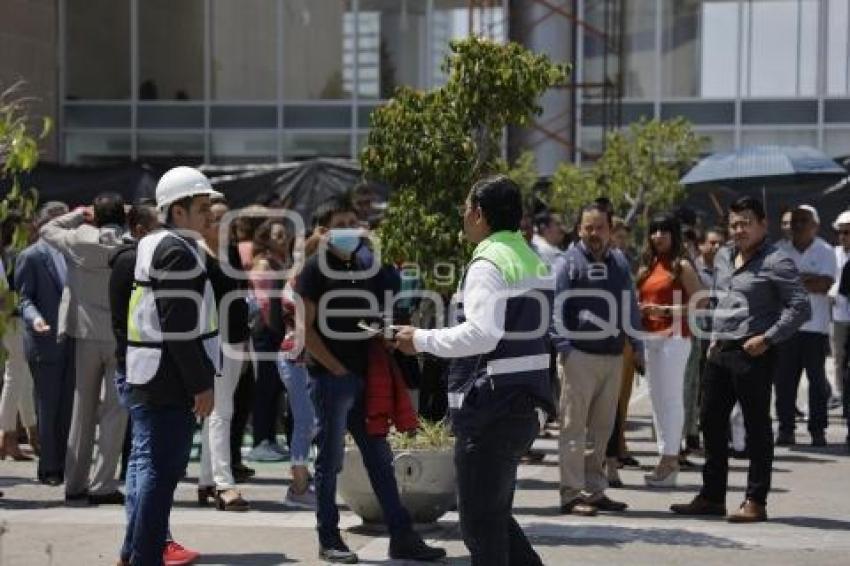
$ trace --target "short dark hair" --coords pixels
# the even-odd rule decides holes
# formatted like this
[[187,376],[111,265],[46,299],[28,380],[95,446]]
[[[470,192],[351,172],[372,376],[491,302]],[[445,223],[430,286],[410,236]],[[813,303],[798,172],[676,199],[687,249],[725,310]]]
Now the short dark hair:
[[766,216],[765,210],[762,202],[754,197],[744,196],[733,202],[729,207],[729,212],[740,214],[746,211],[751,211],[756,218],[760,221],[764,220]]
[[614,222],[613,207],[609,201],[603,198],[594,200],[593,202],[585,205],[580,209],[577,220],[579,225],[584,214],[585,213],[595,211],[604,215],[607,219],[609,226],[613,228],[614,226]]
[[174,207],[178,206],[182,208],[188,212],[190,210],[194,195],[190,195],[177,200],[168,205],[166,213],[166,224],[173,224],[173,211]]
[[728,237],[726,231],[723,227],[719,226],[712,226],[702,231],[702,239],[699,243],[704,243],[710,233],[714,233],[718,235],[725,241]]
[[145,203],[136,203],[131,208],[127,214],[127,221],[128,227],[131,231],[136,225],[142,225],[149,228],[156,220],[157,214],[155,206]]
[[328,227],[334,215],[346,213],[356,213],[349,198],[341,196],[335,197],[325,202],[318,206],[313,215],[313,223],[315,226]]
[[126,219],[126,215],[124,207],[124,199],[120,194],[112,192],[102,193],[95,198],[93,205],[94,224],[99,227],[107,225],[115,225],[124,226]]
[[553,211],[546,209],[534,215],[533,219],[533,223],[535,228],[538,232],[546,228],[550,225],[552,221]]
[[504,175],[498,175],[485,178],[475,183],[472,188],[469,195],[470,201],[474,206],[480,207],[485,218],[492,232],[505,231],[515,231],[519,230],[523,210],[521,192],[518,186],[511,179]]

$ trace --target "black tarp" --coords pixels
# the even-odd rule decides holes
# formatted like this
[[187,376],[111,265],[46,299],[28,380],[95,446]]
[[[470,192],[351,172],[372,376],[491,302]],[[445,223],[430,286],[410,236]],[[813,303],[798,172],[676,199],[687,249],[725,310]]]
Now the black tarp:
[[[317,206],[335,196],[346,194],[362,179],[362,173],[358,164],[349,160],[319,158],[310,161],[258,166],[205,166],[201,169],[212,181],[216,189],[224,193],[232,207],[240,207],[257,202],[274,193],[286,207],[297,211],[308,225]],[[386,187],[376,184],[370,184],[380,200],[386,200],[388,193]]]
[[[210,178],[216,189],[225,194],[232,208],[238,208],[265,200],[276,194],[282,202],[300,213],[308,225],[316,206],[334,196],[344,194],[351,190],[362,178],[361,170],[356,162],[346,160],[321,158],[307,161],[264,165],[204,166],[200,169]],[[107,191],[118,192],[128,203],[143,198],[153,198],[157,181],[167,168],[132,163],[110,166],[83,166],[61,165],[42,162],[31,172],[21,177],[23,188],[34,187],[39,191],[40,201],[59,200],[73,206],[91,203],[98,194]],[[389,194],[385,186],[372,184],[379,200],[385,200]],[[8,182],[0,185],[0,194],[5,194],[10,187]]]
[[[146,165],[132,164],[109,166],[73,166],[42,162],[32,171],[21,176],[21,184],[24,189],[32,187],[38,189],[40,203],[56,200],[67,203],[71,207],[91,204],[97,195],[104,192],[118,192],[128,203],[143,198],[153,198],[157,180],[163,172]],[[0,181],[0,193],[5,195],[10,187],[10,181]]]

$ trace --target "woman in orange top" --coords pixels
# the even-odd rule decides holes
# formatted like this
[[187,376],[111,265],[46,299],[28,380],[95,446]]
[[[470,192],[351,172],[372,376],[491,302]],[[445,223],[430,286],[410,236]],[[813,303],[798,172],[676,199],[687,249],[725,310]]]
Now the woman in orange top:
[[637,281],[643,328],[649,335],[645,342],[646,367],[660,460],[653,472],[645,476],[646,485],[657,487],[675,485],[679,464],[678,459],[684,423],[684,376],[691,345],[687,313],[688,299],[703,288],[684,246],[679,222],[673,216],[661,216],[652,219]]

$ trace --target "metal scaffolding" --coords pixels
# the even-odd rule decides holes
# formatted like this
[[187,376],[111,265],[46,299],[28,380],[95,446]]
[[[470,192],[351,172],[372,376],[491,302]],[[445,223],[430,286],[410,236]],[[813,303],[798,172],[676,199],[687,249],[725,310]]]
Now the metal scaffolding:
[[[532,149],[546,142],[560,144],[574,161],[598,158],[599,148],[590,147],[582,134],[599,129],[598,135],[604,147],[605,134],[620,128],[622,121],[623,72],[622,67],[624,48],[624,0],[515,0],[509,3],[513,14],[510,38],[529,45],[533,41],[537,28],[553,24],[552,19],[557,18],[565,24],[562,41],[569,45],[542,45],[542,49],[567,54],[572,70],[569,84],[565,85],[568,96],[552,98],[560,108],[546,108],[542,119],[530,126],[535,134],[524,139],[526,147]],[[535,14],[532,18],[526,17],[529,13]]]

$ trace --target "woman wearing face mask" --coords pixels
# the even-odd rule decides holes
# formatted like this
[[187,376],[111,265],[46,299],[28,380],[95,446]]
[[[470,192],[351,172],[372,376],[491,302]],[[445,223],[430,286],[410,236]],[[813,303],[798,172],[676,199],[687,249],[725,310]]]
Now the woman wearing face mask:
[[252,332],[252,349],[257,377],[256,381],[252,423],[254,447],[247,458],[254,461],[282,461],[286,451],[277,443],[276,430],[280,397],[283,391],[277,365],[277,356],[285,335],[282,307],[279,294],[282,287],[281,272],[290,266],[290,237],[284,222],[279,219],[270,219],[263,222],[256,230],[253,241],[253,264],[249,275],[255,298],[260,308],[260,315]]
[[646,340],[646,365],[654,424],[658,438],[659,462],[651,474],[645,475],[645,483],[652,487],[674,486],[679,467],[679,453],[684,422],[684,402],[683,398],[684,374],[691,346],[687,312],[688,299],[703,288],[685,248],[679,223],[674,217],[667,215],[654,218],[650,224],[637,281],[643,328],[650,335]]

